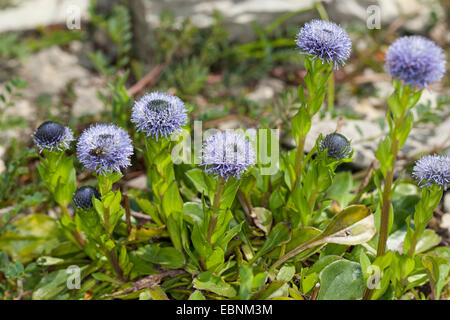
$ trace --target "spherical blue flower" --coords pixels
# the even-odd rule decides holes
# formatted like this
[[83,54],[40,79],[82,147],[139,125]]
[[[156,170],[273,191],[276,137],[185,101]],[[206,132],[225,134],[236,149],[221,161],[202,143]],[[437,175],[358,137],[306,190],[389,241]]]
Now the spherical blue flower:
[[61,151],[69,148],[71,143],[74,139],[73,131],[69,127],[65,127],[57,122],[50,121],[46,121],[39,126],[37,130],[33,134],[33,139],[35,143],[38,147],[41,153],[45,149],[50,151],[57,150]]
[[413,169],[413,175],[421,186],[425,186],[428,187],[435,184],[443,188],[445,191],[450,184],[450,156],[431,155],[427,155],[422,157],[417,161]]
[[208,138],[206,142],[204,143],[202,153],[202,161],[201,165],[204,166],[204,171],[208,173],[213,173],[216,177],[221,176],[227,180],[232,176],[239,178],[242,173],[243,173],[255,164],[256,160],[255,152],[249,141],[245,136],[229,131],[223,131],[215,134]]
[[333,64],[335,69],[337,69],[339,65],[344,65],[350,55],[352,46],[350,37],[344,29],[335,23],[316,19],[305,24],[297,36],[296,43],[302,54],[311,55],[318,58],[324,62],[327,62]]
[[77,156],[81,163],[88,169],[95,170],[97,173],[102,174],[115,171],[120,173],[120,167],[126,168],[131,165],[130,158],[133,153],[133,149],[130,137],[124,129],[112,124],[95,124],[84,131],[79,139],[77,146]]
[[166,93],[157,92],[153,92],[143,96],[140,100],[136,101],[132,111],[131,120],[137,127],[137,131],[143,131],[147,136],[156,139],[164,137],[167,138],[173,134],[179,133],[181,131],[181,127],[187,123],[187,115],[184,103],[180,98]]
[[94,197],[100,200],[101,196],[99,192],[96,188],[89,186],[83,186],[76,190],[74,194],[73,195],[73,201],[76,207],[80,209],[89,210],[93,205],[92,201],[93,195]]
[[320,141],[319,146],[320,150],[323,151],[327,149],[327,153],[328,157],[332,157],[338,160],[342,159],[347,158],[351,155],[352,148],[350,143],[344,135],[337,133],[331,133],[324,138]]
[[432,41],[422,36],[406,36],[398,39],[389,47],[385,61],[385,69],[391,74],[393,78],[401,80],[406,84],[423,88],[432,82],[439,81],[445,73],[445,57],[442,49]]

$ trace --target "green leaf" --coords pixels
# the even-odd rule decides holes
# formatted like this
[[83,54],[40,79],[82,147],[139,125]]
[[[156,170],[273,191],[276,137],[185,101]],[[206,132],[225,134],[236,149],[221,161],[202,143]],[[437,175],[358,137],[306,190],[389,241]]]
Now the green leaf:
[[149,292],[152,299],[153,300],[169,300],[169,299],[163,290],[158,286],[154,286],[150,288],[149,287]]
[[418,238],[415,250],[416,253],[421,253],[426,251],[436,246],[441,242],[441,238],[440,236],[436,234],[436,232],[430,229],[426,229],[423,233],[419,240]]
[[410,133],[414,123],[414,119],[412,113],[410,112],[409,111],[402,123],[397,129],[398,148],[401,148],[407,139]]
[[242,180],[234,178],[230,178],[225,184],[223,192],[221,197],[220,206],[221,209],[226,209],[231,208],[232,205],[235,198],[236,198],[236,194],[239,188],[240,182]]
[[[286,248],[285,252],[288,252],[318,236],[321,232],[320,230],[312,227],[299,227],[292,230],[292,236],[290,241],[286,244]],[[326,244],[320,244],[302,252],[288,261],[294,261],[294,262],[303,260],[316,252]],[[275,259],[280,256],[281,248],[277,247],[268,254],[268,257]]]
[[241,222],[241,223],[235,226],[227,231],[220,237],[219,237],[215,243],[215,246],[219,246],[220,247],[225,251],[227,250],[227,247],[229,243],[241,230],[244,223],[244,221]]
[[342,209],[344,208],[352,198],[354,196],[350,192],[353,186],[353,179],[350,171],[345,171],[335,175],[333,183],[327,191],[327,199],[331,199],[337,201]]
[[102,196],[102,201],[104,208],[108,208],[109,209],[110,219],[110,227],[109,232],[112,233],[120,219],[125,212],[123,208],[122,208],[120,204],[121,200],[121,194],[120,190],[118,190],[114,192],[109,192],[105,195]]
[[228,298],[235,297],[237,293],[235,289],[231,285],[227,283],[220,277],[209,271],[201,273],[195,278],[193,282],[194,288],[201,290],[206,290]]
[[165,231],[165,227],[163,226],[156,228],[151,228],[140,226],[133,226],[129,235],[127,241],[132,242],[147,242],[151,239],[156,237],[160,237],[163,233]]
[[270,284],[266,285],[263,289],[259,290],[252,298],[252,300],[263,300],[268,299],[272,296],[277,293],[278,290],[282,289],[282,287],[287,283],[284,281],[273,280]]
[[279,271],[276,277],[276,280],[288,282],[294,277],[295,273],[295,266],[293,265],[284,265]]
[[198,168],[195,168],[190,170],[186,172],[186,174],[192,182],[199,193],[207,195],[209,199],[213,199],[216,182],[213,178],[209,176],[204,174],[202,170]]
[[195,202],[185,202],[183,208],[183,212],[185,220],[192,224],[195,224],[200,225],[203,221],[204,218],[203,205],[199,203]]
[[76,223],[83,232],[90,238],[95,239],[101,235],[104,229],[101,223],[98,213],[92,208],[89,210],[78,209],[76,213],[75,220]]
[[215,272],[220,266],[222,266],[225,260],[225,253],[223,249],[219,247],[217,247],[212,250],[211,254],[210,254],[205,257],[206,261],[205,262],[205,266],[207,270]]
[[383,176],[386,176],[387,171],[392,167],[393,156],[390,151],[391,149],[391,142],[389,137],[384,138],[386,139],[380,140],[377,151],[376,151],[375,155],[376,157],[379,161],[380,165],[380,169],[383,174]]
[[318,298],[318,300],[350,300],[361,299],[365,288],[360,265],[358,263],[345,260],[340,260],[332,263],[323,269],[319,276],[320,280],[320,288]]
[[175,212],[181,212],[183,207],[183,202],[178,189],[177,183],[174,180],[169,186],[164,195],[163,196],[162,204],[163,206],[163,210],[166,216],[167,217],[168,217]]
[[167,221],[167,229],[169,233],[169,235],[175,248],[180,251],[182,250],[181,233],[181,228],[180,223],[175,219],[177,219],[176,215],[179,215],[179,213],[175,214],[172,214],[168,216]]
[[254,207],[252,211],[251,215],[256,226],[262,230],[266,234],[268,234],[271,228],[272,223],[273,219],[271,211],[267,210],[266,208],[260,207]]
[[185,258],[183,254],[179,251],[173,247],[161,247],[156,244],[150,244],[152,245],[147,245],[138,249],[137,254],[143,259],[149,262],[163,266],[170,269],[175,269],[182,268],[185,263]]
[[47,266],[58,265],[64,262],[64,259],[57,258],[49,256],[41,256],[36,260],[36,264],[40,266]]
[[363,205],[352,205],[341,211],[332,218],[322,233],[318,238],[321,242],[341,244],[351,245],[355,245],[367,242],[375,235],[376,231],[374,218],[367,207]]
[[291,238],[291,230],[289,225],[285,223],[281,222],[272,228],[263,245],[258,251],[251,261],[252,262],[261,257],[266,253],[278,246],[288,242]]
[[446,258],[435,256],[429,254],[422,257],[422,263],[426,270],[433,291],[436,298],[439,299],[441,294],[442,290],[448,281],[448,277],[450,270],[450,266],[449,262],[450,260],[448,256]]
[[156,224],[160,226],[164,224],[161,220],[159,216],[156,208],[149,200],[145,199],[141,199],[137,198],[136,201],[143,212],[150,216]]
[[302,287],[302,291],[305,295],[307,293],[314,288],[318,280],[318,276],[316,273],[312,273],[307,275],[301,280]]
[[246,300],[250,299],[252,289],[253,279],[253,273],[252,268],[248,265],[242,265],[239,269],[240,285],[239,294],[239,298],[242,300]]
[[305,107],[301,107],[298,111],[296,115],[294,117],[292,121],[292,134],[296,142],[301,137],[305,137],[309,131],[311,127],[311,120]]
[[326,227],[325,230],[315,237],[299,245],[290,251],[276,262],[271,268],[275,268],[285,261],[296,256],[306,250],[317,246],[324,243],[330,243],[352,245],[361,244],[370,240],[375,235],[376,231],[373,215],[372,215],[367,207],[363,205],[352,205],[341,211],[332,218]]
[[388,105],[390,109],[394,115],[394,119],[399,119],[403,114],[405,110],[403,109],[405,109],[401,104],[399,100],[399,96],[397,91],[394,91],[388,99]]
[[67,289],[67,280],[70,275],[65,269],[61,269],[48,274],[44,276],[34,290],[32,296],[32,300],[49,300],[60,294],[63,291]]
[[201,292],[202,291],[196,290],[189,296],[188,300],[206,300],[206,299]]
[[26,263],[42,255],[47,255],[62,242],[61,234],[55,220],[45,215],[39,214],[31,214],[14,221],[11,225],[11,231],[7,231],[0,236],[0,248],[5,252],[9,254],[13,259],[17,259],[23,263]]
[[116,285],[119,286],[121,285],[121,281],[117,280],[106,274],[99,272],[97,273],[93,273],[92,276],[95,279],[104,282],[108,282]]

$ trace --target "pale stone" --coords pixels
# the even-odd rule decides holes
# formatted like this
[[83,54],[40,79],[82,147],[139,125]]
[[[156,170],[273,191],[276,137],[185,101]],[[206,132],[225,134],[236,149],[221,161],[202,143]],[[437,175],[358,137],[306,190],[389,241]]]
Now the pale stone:
[[34,29],[40,26],[47,26],[57,24],[66,24],[68,21],[70,26],[72,21],[76,21],[71,17],[79,12],[80,16],[80,22],[86,21],[88,17],[87,11],[89,6],[89,0],[34,0],[30,1],[21,0],[19,1],[15,1],[14,5],[0,11],[0,32],[13,31],[17,31]]
[[127,181],[126,185],[128,188],[139,189],[143,190],[147,188],[147,179],[146,175],[141,175],[139,176],[128,181]]

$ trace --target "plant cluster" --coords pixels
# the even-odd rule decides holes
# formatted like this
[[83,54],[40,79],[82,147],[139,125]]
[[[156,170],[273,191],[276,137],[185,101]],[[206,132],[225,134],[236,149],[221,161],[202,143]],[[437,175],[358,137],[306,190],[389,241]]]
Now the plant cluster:
[[[427,227],[450,181],[450,159],[444,155],[426,155],[416,162],[412,175],[416,181],[396,179],[396,159],[414,124],[412,111],[426,86],[441,79],[445,71],[445,58],[442,50],[430,40],[419,36],[403,37],[391,44],[386,59],[386,71],[393,76],[393,92],[388,101],[387,119],[390,132],[380,143],[376,155],[380,165],[354,195],[351,174],[337,171],[339,166],[352,161],[351,141],[338,131],[319,136],[312,150],[305,154],[305,142],[312,125],[312,118],[321,111],[334,70],[345,65],[353,46],[345,28],[326,20],[313,20],[302,27],[296,39],[298,50],[304,57],[306,73],[303,84],[298,87],[298,108],[289,125],[296,144],[296,149],[280,152],[276,173],[265,175],[262,157],[265,151],[273,152],[277,147],[258,133],[256,137],[244,132],[216,131],[203,139],[200,155],[188,145],[188,162],[180,164],[174,160],[176,152],[187,136],[191,136],[190,109],[181,98],[165,92],[151,91],[134,102],[130,119],[124,111],[130,99],[118,77],[111,88],[114,110],[111,123],[96,123],[85,129],[77,139],[75,153],[72,150],[77,133],[57,121],[45,121],[32,134],[39,160],[38,170],[41,179],[60,212],[57,222],[45,215],[35,214],[22,217],[14,225],[24,235],[34,235],[33,223],[45,230],[47,237],[41,245],[45,249],[24,247],[20,252],[37,261],[24,267],[17,255],[13,263],[4,253],[0,257],[0,270],[8,281],[18,281],[33,289],[32,299],[113,299],[296,299],[377,299],[426,298],[419,288],[429,283],[432,297],[439,299],[448,284],[450,249],[439,245],[440,237]],[[147,191],[126,190],[120,182],[136,154],[142,154],[145,160]],[[68,265],[78,267],[80,286],[75,290],[66,286]],[[7,253],[18,252],[11,245],[15,230],[9,230],[0,236],[0,245]],[[130,61],[122,59],[130,48],[119,38],[114,38],[119,52],[117,63],[119,68]],[[79,186],[74,159],[82,164],[83,172],[77,173],[96,177],[91,184]],[[54,267],[37,283],[27,283],[25,278],[44,269]],[[191,94],[202,84],[182,83],[182,94]],[[141,286],[139,281],[156,275],[160,276],[149,285]],[[121,34],[114,25],[102,25],[112,35]],[[120,19],[128,19],[118,6],[113,13]],[[126,127],[129,122],[135,126],[133,132]]]

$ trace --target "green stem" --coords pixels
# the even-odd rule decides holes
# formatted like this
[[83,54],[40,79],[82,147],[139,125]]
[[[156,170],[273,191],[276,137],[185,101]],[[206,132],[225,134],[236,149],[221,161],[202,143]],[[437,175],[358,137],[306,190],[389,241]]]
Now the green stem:
[[[224,188],[225,182],[224,178],[220,177],[217,182],[216,191],[213,202],[213,208],[217,210],[219,210],[220,206],[220,203]],[[206,240],[211,244],[211,238],[217,224],[218,218],[215,212],[211,212],[211,214],[208,228]]]
[[216,215],[212,214],[210,218],[208,230],[206,239],[208,243],[210,243],[212,246],[211,239],[211,238],[217,224],[218,218]]
[[287,253],[280,258],[272,265],[270,269],[274,270],[288,260],[292,258],[297,255],[303,251],[313,247],[317,244],[316,241],[317,237],[315,237],[300,245]]
[[110,235],[111,234],[110,229],[110,214],[109,207],[104,207],[104,216],[103,214],[104,220],[105,230],[108,235]]
[[335,89],[335,85],[334,76],[333,72],[332,72],[328,80],[327,97],[327,110],[330,115],[332,115],[334,110],[334,103]]
[[[395,128],[394,129],[394,134],[391,135],[393,138],[390,152],[393,157],[391,170],[387,171],[384,183],[384,189],[382,199],[382,205],[381,218],[379,240],[378,242],[377,257],[384,255],[388,236],[388,230],[389,220],[391,201],[392,201],[391,194],[393,182],[395,165],[396,163],[396,158],[398,151],[398,147],[399,141],[395,137]],[[395,126],[399,126],[403,120],[403,117],[401,117],[398,122],[396,122]]]
[[417,240],[417,236],[416,232],[414,232],[413,237],[411,241],[411,245],[409,249],[408,255],[413,258],[415,253],[415,249]]
[[306,136],[304,137],[300,136],[302,137],[299,137],[299,141],[297,143],[297,149],[295,165],[295,175],[296,177],[293,186],[294,186],[299,183],[301,178],[302,172],[302,165],[304,149],[305,139],[306,141]]
[[[86,240],[82,234],[77,230],[70,230],[71,235],[73,236],[76,241],[77,245],[82,249],[83,249],[86,243]],[[61,210],[63,215],[67,218],[71,220],[72,219],[69,214],[68,211],[67,207],[60,205]]]
[[220,203],[221,199],[224,189],[225,182],[224,178],[220,177],[217,182],[216,191],[213,202],[213,208],[218,209],[220,208]]
[[120,266],[116,253],[114,249],[110,250],[107,250],[105,247],[104,249],[106,254],[112,266],[114,271],[118,277],[122,282],[126,282],[129,280],[124,276],[122,268]]

